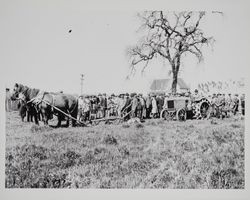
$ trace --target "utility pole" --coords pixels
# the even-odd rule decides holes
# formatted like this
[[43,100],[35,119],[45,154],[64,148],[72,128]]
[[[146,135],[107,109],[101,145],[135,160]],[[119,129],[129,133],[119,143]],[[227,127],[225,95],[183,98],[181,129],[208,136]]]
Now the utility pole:
[[80,77],[81,83],[81,95],[83,95],[83,84],[84,78],[84,74],[81,74],[81,79]]

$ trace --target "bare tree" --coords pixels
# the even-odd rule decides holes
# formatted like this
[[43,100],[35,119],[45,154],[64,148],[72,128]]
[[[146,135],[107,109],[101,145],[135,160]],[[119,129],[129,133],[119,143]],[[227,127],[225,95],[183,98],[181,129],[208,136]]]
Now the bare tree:
[[133,72],[138,64],[143,62],[145,64],[142,70],[142,73],[148,65],[149,61],[159,56],[167,60],[171,66],[171,71],[173,76],[172,89],[172,93],[176,93],[177,82],[178,74],[180,69],[181,61],[182,57],[188,54],[193,54],[197,58],[199,62],[203,60],[202,48],[205,44],[208,45],[214,42],[213,37],[205,36],[204,32],[200,28],[200,24],[206,13],[204,12],[174,12],[152,11],[146,11],[137,15],[141,20],[142,26],[139,28],[147,33],[145,35],[140,41],[137,45],[128,48],[128,54],[130,59],[131,69]]

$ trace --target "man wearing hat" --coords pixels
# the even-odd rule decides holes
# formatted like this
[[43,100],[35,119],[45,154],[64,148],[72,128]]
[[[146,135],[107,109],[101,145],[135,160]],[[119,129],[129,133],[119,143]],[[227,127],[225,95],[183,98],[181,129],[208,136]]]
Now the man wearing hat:
[[106,93],[102,93],[104,94],[100,95],[100,108],[101,118],[105,118],[106,117],[107,103]]
[[152,111],[151,111],[153,118],[156,118],[157,116],[158,110],[157,105],[156,96],[154,93],[152,96]]
[[231,110],[231,106],[232,102],[231,94],[229,93],[225,98],[225,106],[226,110],[230,111]]
[[199,115],[199,106],[197,102],[201,99],[201,97],[199,93],[198,89],[195,89],[194,91],[194,95],[192,96],[193,102],[193,106],[195,106],[195,113],[196,113],[194,117],[195,118],[197,118]]
[[85,121],[89,120],[90,116],[91,103],[88,95],[86,95],[84,99],[83,108],[84,121]]
[[196,90],[195,88],[193,97],[194,101],[199,101],[201,97],[197,88]]
[[164,99],[161,93],[159,96],[158,94],[156,98],[158,111],[158,116],[160,116],[160,114],[163,108],[164,104]]
[[234,103],[233,112],[235,116],[236,114],[239,110],[238,107],[239,109],[239,101],[238,94],[235,94],[233,98],[233,105]]
[[125,103],[125,101],[124,94],[119,94],[117,99],[116,100],[117,114],[120,118],[122,114],[122,108],[124,107]]
[[[123,104],[124,102],[121,112],[123,112],[124,115],[125,113],[125,115],[131,111],[131,109],[132,99],[131,99],[129,94],[127,92],[124,97],[124,101]],[[124,120],[128,120],[130,117],[130,115],[127,115],[124,119]]]
[[141,95],[140,93],[138,98],[140,102],[141,106],[141,113],[140,116],[141,114],[141,119],[146,118],[146,103],[144,98],[142,94]]
[[146,98],[146,118],[149,119],[150,117],[150,115],[152,107],[152,100],[150,94],[148,94]]
[[84,102],[83,97],[84,96],[80,95],[78,101],[78,116],[77,117],[80,122],[83,114],[83,112],[82,114],[83,110],[83,106]]
[[139,102],[138,101],[137,95],[135,95],[137,94],[133,95],[132,100],[132,105],[131,118],[133,118],[137,117],[137,107]]

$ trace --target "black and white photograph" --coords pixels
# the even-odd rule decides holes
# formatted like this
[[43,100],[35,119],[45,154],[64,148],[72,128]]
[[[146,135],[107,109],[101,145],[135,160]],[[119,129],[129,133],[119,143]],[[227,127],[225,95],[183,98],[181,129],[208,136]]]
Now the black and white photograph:
[[[3,145],[3,187],[10,192],[14,189],[54,189],[76,189],[86,191],[80,189],[144,189],[180,191],[191,189],[195,191],[246,191],[246,185],[246,135],[246,118],[245,103],[247,95],[247,69],[249,65],[249,36],[248,21],[249,13],[244,9],[233,9],[234,1],[225,10],[221,5],[212,9],[198,9],[191,6],[185,9],[173,9],[166,4],[157,9],[148,7],[140,9],[103,9],[99,6],[87,8],[87,2],[53,1],[25,1],[3,1],[0,9],[1,39],[1,76],[4,98],[1,103],[4,107],[3,116],[4,120]],[[238,8],[246,4],[237,4]]]

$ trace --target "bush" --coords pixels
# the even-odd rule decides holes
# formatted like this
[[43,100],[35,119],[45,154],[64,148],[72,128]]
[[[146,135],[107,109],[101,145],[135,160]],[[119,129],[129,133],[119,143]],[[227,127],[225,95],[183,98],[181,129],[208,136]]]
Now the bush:
[[134,126],[137,128],[143,128],[145,126],[143,124],[139,123]]
[[75,151],[68,150],[68,151],[60,156],[58,157],[60,158],[55,159],[57,167],[62,168],[60,169],[65,169],[71,167],[75,165],[78,165],[82,163],[81,155],[74,152]]
[[108,134],[104,139],[104,143],[106,144],[113,145],[117,145],[118,144],[117,139],[113,136]]

